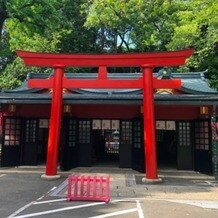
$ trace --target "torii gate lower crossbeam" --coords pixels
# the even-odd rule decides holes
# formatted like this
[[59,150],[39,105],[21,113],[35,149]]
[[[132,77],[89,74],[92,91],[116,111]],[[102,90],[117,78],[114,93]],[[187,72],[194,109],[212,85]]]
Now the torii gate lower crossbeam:
[[[50,54],[36,53],[19,51],[18,54],[24,61],[27,65],[38,66],[46,66],[53,67],[55,71],[54,76],[49,79],[45,80],[30,79],[28,82],[28,86],[34,88],[53,88],[50,127],[48,145],[48,150],[46,168],[46,177],[57,177],[57,162],[60,133],[60,125],[62,105],[62,92],[63,88],[128,88],[143,88],[144,134],[145,157],[146,161],[146,180],[158,181],[157,170],[156,152],[155,131],[154,104],[153,88],[178,88],[182,85],[180,80],[159,80],[153,77],[152,73],[155,66],[175,66],[184,64],[187,57],[189,57],[193,52],[193,50],[186,50],[184,51],[153,53],[130,54],[114,55],[72,55]],[[107,66],[138,66],[142,68],[143,77],[138,79],[123,80],[107,79]],[[64,76],[64,66],[98,66],[99,70],[98,79],[69,79]]]

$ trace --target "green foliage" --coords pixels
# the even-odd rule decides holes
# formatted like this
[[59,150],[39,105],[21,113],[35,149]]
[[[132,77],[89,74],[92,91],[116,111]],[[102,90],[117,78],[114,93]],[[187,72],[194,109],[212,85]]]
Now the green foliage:
[[96,41],[97,33],[97,29],[95,28],[88,28],[84,27],[84,25],[86,18],[85,14],[80,13],[81,7],[81,5],[87,0],[65,0],[63,6],[62,4],[61,13],[63,14],[63,18],[66,22],[64,23],[65,29],[69,30],[68,31],[67,34],[62,34],[62,37],[59,44],[60,50],[61,52],[70,53],[92,53],[97,51]]
[[[48,27],[55,26],[55,23],[59,23],[58,22],[60,18],[57,10],[59,5],[57,0],[11,0],[6,2],[7,11],[10,19],[17,20],[21,23],[25,24],[23,28],[25,32],[28,28],[30,32],[42,34],[46,31]],[[51,21],[52,18],[52,23]]]
[[[26,74],[28,71],[41,72],[47,72],[49,69],[26,68],[20,60],[16,57],[15,50],[25,50],[43,52],[50,52],[54,53],[59,52],[69,53],[90,52],[97,52],[98,50],[96,43],[97,30],[94,28],[87,28],[83,26],[86,19],[85,15],[80,13],[81,4],[85,2],[85,0],[31,0],[12,0],[10,1],[4,1],[4,4],[7,16],[5,18],[4,29],[0,43],[1,52],[0,53],[0,60],[5,61],[0,70],[2,73],[0,76],[0,86],[3,88],[11,88],[16,86],[24,79]],[[0,8],[4,5],[0,2]]]
[[60,30],[62,21],[59,15],[58,9],[60,5],[56,0],[12,0],[8,1],[0,1],[0,11],[4,10],[6,16],[0,18],[0,23],[4,21],[0,39],[0,58],[2,65],[0,79],[0,86],[3,88],[11,88],[20,84],[26,76],[26,73],[32,69],[25,67],[20,59],[16,57],[15,51],[19,49],[23,50],[52,52],[56,52],[58,47],[57,46],[63,33],[64,34],[68,31],[64,30]]
[[18,86],[25,77],[28,71],[41,72],[46,72],[50,69],[26,68],[16,56],[16,49],[44,52],[83,53],[111,53],[130,52],[153,51],[160,51],[180,49],[191,47],[195,47],[195,53],[192,58],[188,61],[187,66],[177,70],[183,72],[188,70],[195,71],[208,69],[207,77],[211,79],[211,85],[218,87],[217,65],[218,61],[218,5],[217,1],[211,0],[191,0],[187,1],[181,0],[0,0],[0,86],[7,88]]
[[198,0],[194,0],[190,1],[184,2],[183,6],[185,10],[177,12],[179,20],[177,27],[174,30],[174,34],[171,41],[168,43],[167,48],[170,49],[183,49],[189,47],[194,47],[196,51],[192,58],[191,57],[187,64],[193,70],[204,70],[208,69],[207,78],[211,79],[211,83],[214,87],[218,87],[217,62],[218,54],[217,50],[218,46],[218,2],[211,0],[202,1]]
[[92,4],[86,3],[84,6],[87,16],[86,26],[94,26],[100,28],[104,28],[108,31],[113,31],[120,39],[124,46],[123,51],[132,49],[136,51],[149,51],[166,50],[166,45],[170,40],[174,29],[177,24],[177,17],[176,13],[179,6],[178,1],[160,0],[113,0],[115,1],[107,0],[91,0]]
[[5,24],[5,28],[9,35],[10,50],[13,51],[19,49],[35,51],[40,51],[55,52],[57,49],[57,45],[60,41],[61,36],[67,32],[66,30],[62,30],[61,27],[63,22],[61,18],[58,10],[60,5],[59,5],[57,0],[31,0],[33,1],[25,0],[11,0],[6,3],[7,10],[9,17]]
[[40,69],[39,69],[35,67],[26,67],[23,63],[23,62],[19,57],[15,57],[15,58],[12,63],[8,64],[7,66],[2,73],[0,77],[0,87],[4,89],[9,89],[14,88],[20,85],[25,79],[28,72],[39,72]]
[[[117,52],[123,52],[130,51],[130,46],[132,51],[158,51],[182,49],[190,47],[195,47],[195,52],[194,54],[187,63],[189,68],[183,67],[177,70],[183,72],[189,70],[193,71],[209,69],[207,76],[211,81],[212,85],[218,87],[217,60],[218,38],[218,2],[213,0],[206,0],[204,1],[198,0],[181,1],[175,0],[92,0],[85,3],[83,9],[87,15],[86,26],[98,27],[99,29],[103,29],[103,33],[112,31],[119,37],[123,37],[125,42],[121,45],[126,45],[126,49],[124,46]],[[106,36],[103,40],[107,40]],[[105,47],[107,51],[109,49]]]
[[[9,65],[0,77],[0,87],[6,89],[14,88],[15,87],[21,85],[21,80],[19,80],[18,76],[21,71],[22,74],[26,72],[23,68],[25,67],[23,65],[20,60],[18,64],[18,61],[16,60],[11,64]],[[19,68],[20,67],[22,68]],[[17,71],[18,70],[20,71]]]

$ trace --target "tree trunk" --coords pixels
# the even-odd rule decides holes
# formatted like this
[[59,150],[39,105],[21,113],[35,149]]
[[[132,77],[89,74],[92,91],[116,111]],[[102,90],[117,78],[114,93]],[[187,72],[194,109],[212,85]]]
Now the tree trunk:
[[7,12],[4,8],[1,7],[1,4],[0,7],[0,40],[1,42],[1,38],[3,33],[3,26],[6,19],[10,17],[9,16]]

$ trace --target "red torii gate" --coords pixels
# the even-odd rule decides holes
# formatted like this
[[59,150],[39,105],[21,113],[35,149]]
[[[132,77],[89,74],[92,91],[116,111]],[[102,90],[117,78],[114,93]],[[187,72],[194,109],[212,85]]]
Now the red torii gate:
[[[156,66],[176,66],[185,64],[185,60],[193,54],[193,49],[186,49],[188,50],[164,52],[130,54],[104,54],[100,55],[94,54],[60,54],[38,53],[22,51],[17,51],[17,54],[23,59],[25,64],[31,66],[51,67],[54,68],[54,76],[47,79],[28,79],[28,87],[33,88],[53,88],[52,98],[51,113],[47,154],[46,170],[45,177],[50,178],[54,178],[58,177],[57,172],[58,153],[59,147],[60,132],[62,108],[62,92],[63,88],[113,88],[117,89],[128,88],[139,88],[143,90],[143,110],[144,132],[145,161],[146,175],[145,180],[152,181],[158,180],[157,171],[156,151],[155,130],[154,104],[153,89],[168,88],[181,88],[181,81],[169,79],[159,80],[153,76],[153,68]],[[135,79],[108,79],[107,74],[107,67],[128,67],[131,66],[142,67],[143,78]],[[73,79],[64,77],[64,69],[66,66],[87,67],[99,67],[97,79]]]

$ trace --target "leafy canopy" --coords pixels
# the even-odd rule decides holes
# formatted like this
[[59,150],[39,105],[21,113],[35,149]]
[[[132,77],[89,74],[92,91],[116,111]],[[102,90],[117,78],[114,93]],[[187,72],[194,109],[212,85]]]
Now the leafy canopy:
[[45,52],[80,53],[113,53],[151,51],[160,51],[182,49],[189,47],[195,47],[195,54],[188,62],[187,67],[179,69],[181,71],[194,70],[209,70],[207,76],[215,87],[218,87],[218,77],[217,73],[218,57],[218,2],[213,0],[142,0],[0,0],[0,86],[8,88],[17,86],[23,81],[28,71],[42,72],[49,72],[49,69],[26,68],[16,56],[15,51],[18,49]]
[[158,51],[182,49],[193,47],[195,48],[195,54],[188,62],[188,68],[181,68],[180,71],[195,70],[209,70],[207,76],[211,81],[214,86],[218,87],[218,77],[217,73],[218,57],[218,2],[213,0],[207,0],[203,1],[199,0],[191,0],[187,1],[181,0],[90,0],[84,6],[84,10],[87,15],[86,26],[98,27],[99,29],[103,28],[105,32],[112,32],[126,42],[121,45],[124,45],[118,52],[135,51]]

